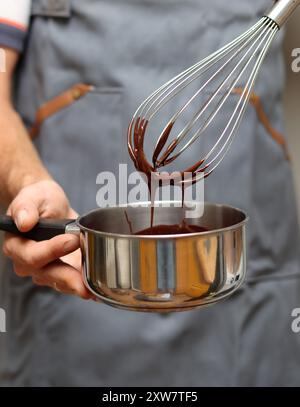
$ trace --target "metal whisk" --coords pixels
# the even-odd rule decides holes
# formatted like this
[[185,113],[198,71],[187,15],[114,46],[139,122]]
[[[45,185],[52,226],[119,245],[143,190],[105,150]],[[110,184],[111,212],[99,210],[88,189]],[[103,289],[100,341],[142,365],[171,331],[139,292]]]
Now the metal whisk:
[[[265,56],[276,34],[300,3],[300,0],[279,0],[273,5],[272,9],[247,31],[234,40],[203,60],[197,63],[169,81],[149,96],[139,107],[134,115],[128,131],[128,142],[129,152],[138,170],[147,173],[154,171],[171,163],[198,140],[204,133],[211,132],[211,127],[216,117],[221,116],[221,122],[224,126],[217,135],[216,139],[202,158],[183,172],[192,172],[194,181],[209,176],[223,160],[231,145],[248,103],[254,83]],[[189,87],[191,92],[187,100],[167,122],[157,141],[152,158],[152,164],[147,159],[144,150],[144,138],[149,128],[149,124],[167,105],[170,101],[174,102],[175,97],[179,95],[182,104],[182,92],[186,92]],[[225,103],[233,94],[238,95],[233,106],[228,108]],[[224,108],[229,115],[226,121],[222,120]],[[175,128],[179,121],[181,128]],[[243,87],[240,83],[244,78]]]

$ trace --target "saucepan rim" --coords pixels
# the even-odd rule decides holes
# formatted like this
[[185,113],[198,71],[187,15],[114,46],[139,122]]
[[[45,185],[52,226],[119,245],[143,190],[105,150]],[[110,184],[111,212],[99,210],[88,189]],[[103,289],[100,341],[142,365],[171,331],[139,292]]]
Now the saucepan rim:
[[[97,212],[121,208],[126,208],[130,207],[146,205],[147,204],[151,204],[150,200],[147,202],[141,202],[128,204],[124,204],[113,206],[106,208],[101,208],[95,209],[84,214],[80,216],[75,221],[80,230],[100,236],[104,237],[117,238],[129,239],[134,240],[164,240],[188,238],[208,236],[216,234],[220,234],[232,231],[237,230],[248,223],[249,219],[248,215],[245,211],[235,207],[231,205],[215,203],[211,202],[204,202],[205,205],[210,206],[221,207],[225,209],[231,209],[235,211],[239,212],[244,216],[243,220],[237,223],[227,227],[201,232],[198,232],[186,234],[181,234],[173,235],[175,234],[165,235],[137,235],[125,234],[106,232],[101,231],[92,229],[82,225],[81,222],[87,216]],[[164,201],[163,203],[171,203],[175,204],[180,202],[178,201]]]

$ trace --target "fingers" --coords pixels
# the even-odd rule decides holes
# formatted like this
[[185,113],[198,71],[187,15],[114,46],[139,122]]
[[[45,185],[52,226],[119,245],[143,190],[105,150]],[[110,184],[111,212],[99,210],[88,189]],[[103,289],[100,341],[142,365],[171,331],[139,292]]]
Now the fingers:
[[75,295],[83,299],[90,299],[94,296],[88,291],[83,282],[82,276],[80,272],[69,265],[61,261],[57,261],[47,266],[41,271],[37,271],[32,275],[33,282],[39,285],[46,286],[53,288],[62,293],[71,295]]
[[[67,294],[73,294],[85,299],[93,299],[93,295],[88,291],[84,285],[80,270],[81,266],[81,255],[79,250],[80,244],[79,237],[71,234],[57,236],[49,240],[40,242],[36,242],[8,234],[7,233],[3,247],[3,253],[13,260],[15,270],[18,275],[22,277],[26,277],[30,276],[36,284],[51,287]],[[53,180],[45,180],[27,186],[21,190],[11,204],[8,210],[8,214],[12,216],[15,221],[18,228],[21,232],[28,232],[34,227],[40,218],[76,218],[77,214],[70,208],[68,200],[62,188]]]
[[[81,271],[79,271],[81,262],[79,249],[74,254],[74,250],[78,249],[79,245],[79,240],[77,236],[69,235],[58,236],[48,241],[42,242],[35,242],[16,237],[8,236],[4,245],[4,253],[13,258],[15,273],[21,277],[32,277],[34,283],[43,286],[47,286],[52,288],[65,294],[75,295],[83,299],[92,299],[93,295],[87,290],[83,282]],[[63,256],[71,262],[74,266],[57,259]]]
[[[58,236],[48,241],[40,242],[35,242],[10,235],[7,235],[3,249],[4,253],[13,259],[16,274],[21,277],[32,277],[34,283],[38,285],[50,287],[65,294],[75,295],[83,299],[95,299],[94,295],[88,291],[83,282],[81,271],[81,257],[79,248],[79,237],[72,235],[64,235]],[[60,256],[66,261],[57,260]]]
[[57,236],[49,240],[40,242],[36,242],[7,234],[3,247],[4,254],[12,259],[15,264],[18,264],[21,276],[26,276],[31,274],[30,269],[40,269],[44,267],[48,264],[77,250],[80,246],[79,237],[75,235],[69,235],[71,234]]

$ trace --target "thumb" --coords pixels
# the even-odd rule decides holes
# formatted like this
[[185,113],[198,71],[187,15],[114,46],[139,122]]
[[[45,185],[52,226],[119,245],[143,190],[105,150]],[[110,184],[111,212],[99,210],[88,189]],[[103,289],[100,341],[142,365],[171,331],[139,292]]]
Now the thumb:
[[43,201],[43,197],[38,190],[33,191],[25,188],[25,189],[21,191],[13,201],[10,206],[8,210],[8,214],[12,216],[18,228],[22,232],[27,232],[35,226],[39,220],[42,205]]

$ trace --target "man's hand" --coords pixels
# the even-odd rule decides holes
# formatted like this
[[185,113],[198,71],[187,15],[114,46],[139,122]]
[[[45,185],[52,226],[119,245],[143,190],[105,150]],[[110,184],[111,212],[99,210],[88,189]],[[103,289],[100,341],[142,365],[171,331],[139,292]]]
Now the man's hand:
[[[55,237],[47,241],[40,242],[36,242],[7,234],[5,240],[3,247],[4,254],[11,258],[13,261],[16,274],[21,277],[31,277],[34,282],[39,285],[48,286],[67,294],[73,294],[85,299],[90,299],[93,297],[84,286],[81,271],[81,256],[79,248],[79,237],[68,234]],[[68,200],[62,188],[55,182],[51,180],[44,180],[27,186],[20,191],[9,207],[8,214],[12,216],[19,230],[23,232],[27,232],[33,228],[40,218],[77,218],[76,213],[70,208]]]
[[[54,182],[41,160],[34,146],[29,137],[21,118],[14,109],[11,97],[14,73],[19,57],[16,51],[6,48],[6,72],[0,74],[0,179],[0,204],[5,205],[11,203],[8,212],[14,219],[20,231],[27,232],[38,222],[39,218],[76,218],[76,213],[70,208],[69,203],[63,191],[58,184]],[[74,294],[86,299],[93,297],[84,286],[81,274],[81,261],[79,247],[79,238],[72,235],[63,235],[44,242],[35,242],[10,235],[7,235],[4,244],[4,253],[12,258],[16,273],[22,277],[30,276],[35,283],[52,287],[65,293]]]

